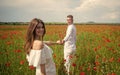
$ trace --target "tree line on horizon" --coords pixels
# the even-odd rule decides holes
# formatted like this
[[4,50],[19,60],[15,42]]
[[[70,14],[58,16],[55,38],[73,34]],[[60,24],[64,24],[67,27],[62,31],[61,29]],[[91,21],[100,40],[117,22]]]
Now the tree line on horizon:
[[[85,23],[73,23],[76,25],[120,25],[120,23],[99,23],[91,22],[87,22]],[[28,22],[0,22],[0,25],[28,25],[30,23]],[[46,25],[67,25],[67,23],[57,22],[45,22]]]

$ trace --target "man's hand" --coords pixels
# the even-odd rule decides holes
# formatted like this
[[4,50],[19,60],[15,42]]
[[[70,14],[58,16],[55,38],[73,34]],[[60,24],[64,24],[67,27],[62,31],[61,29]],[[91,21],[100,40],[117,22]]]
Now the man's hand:
[[60,44],[62,44],[62,42],[63,41],[59,40],[55,43]]
[[55,43],[57,43],[61,45],[65,43],[64,42],[63,40],[59,40]]
[[63,39],[62,41],[63,45],[65,42]]

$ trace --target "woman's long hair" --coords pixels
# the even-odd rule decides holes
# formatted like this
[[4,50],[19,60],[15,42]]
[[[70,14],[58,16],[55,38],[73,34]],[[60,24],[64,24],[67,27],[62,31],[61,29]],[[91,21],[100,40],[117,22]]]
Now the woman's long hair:
[[43,38],[46,32],[45,26],[43,21],[39,19],[35,18],[29,23],[29,26],[27,30],[26,39],[26,41],[24,47],[26,53],[29,54],[29,53],[32,48],[33,42],[35,39],[35,34],[36,36],[35,31],[36,26],[40,23],[42,24],[44,29],[44,33],[42,37],[40,37],[41,39],[39,40],[43,41]]

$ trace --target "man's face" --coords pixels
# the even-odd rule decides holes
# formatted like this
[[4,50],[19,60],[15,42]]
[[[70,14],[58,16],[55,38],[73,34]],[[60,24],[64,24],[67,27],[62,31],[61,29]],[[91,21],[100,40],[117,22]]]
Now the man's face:
[[68,25],[73,23],[73,19],[68,17],[67,16],[67,21]]

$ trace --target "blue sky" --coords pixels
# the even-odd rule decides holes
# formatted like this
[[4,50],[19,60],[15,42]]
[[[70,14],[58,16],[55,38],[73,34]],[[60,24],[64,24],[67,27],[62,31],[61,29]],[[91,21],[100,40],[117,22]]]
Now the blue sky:
[[74,17],[74,21],[77,22],[87,22],[91,21],[98,22],[117,23],[120,23],[120,0],[0,0],[0,21],[3,22],[22,22],[28,22],[32,19],[36,17],[41,19],[45,22],[66,22],[66,17],[68,14],[72,14]]

